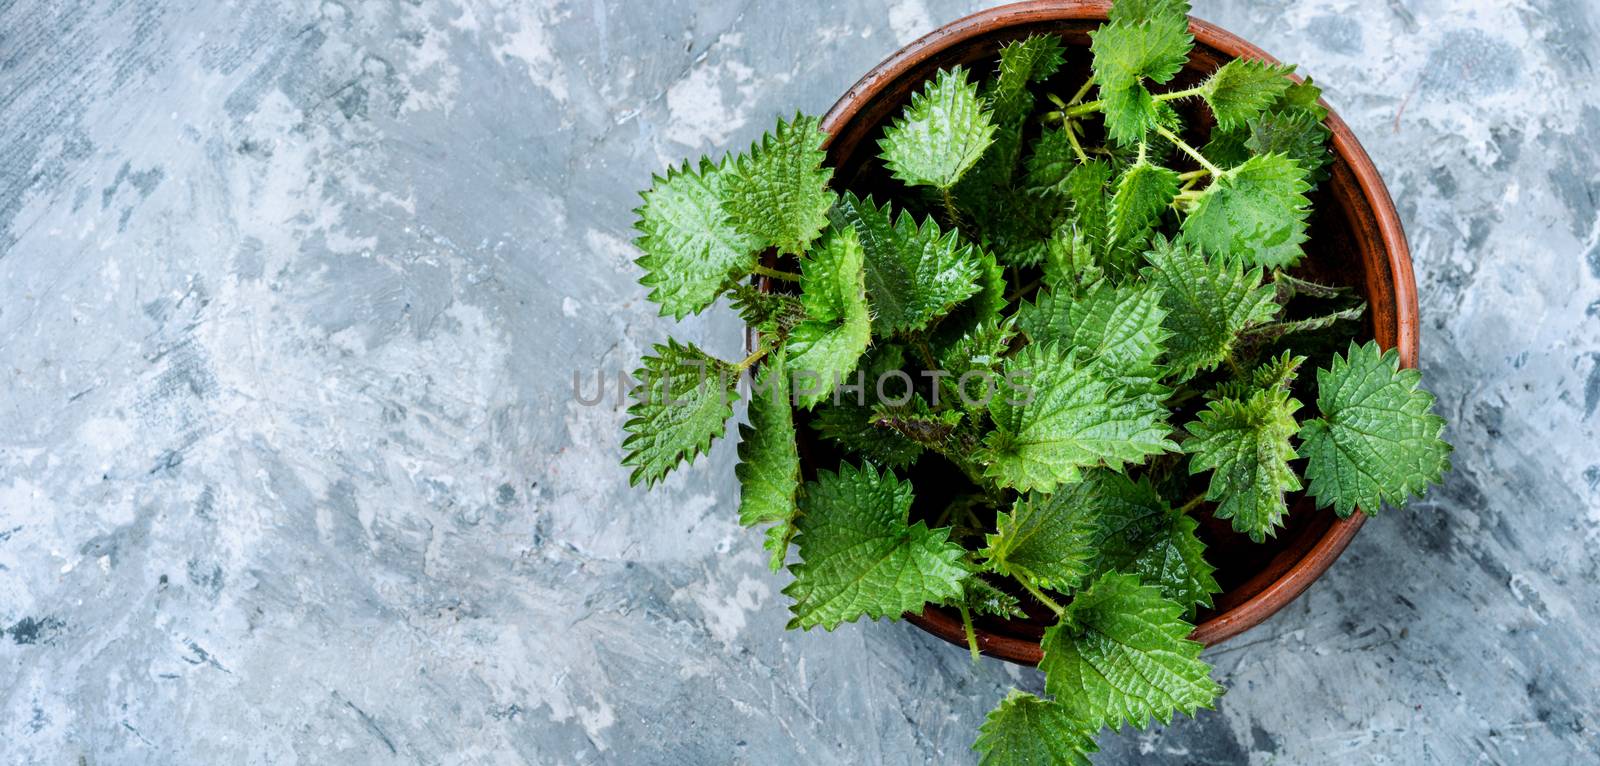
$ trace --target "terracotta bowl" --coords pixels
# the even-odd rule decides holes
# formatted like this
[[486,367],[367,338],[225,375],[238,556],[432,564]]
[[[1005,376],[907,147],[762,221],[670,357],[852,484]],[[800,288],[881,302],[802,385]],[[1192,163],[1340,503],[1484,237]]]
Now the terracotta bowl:
[[[1109,3],[1084,0],[1034,0],[984,11],[948,24],[901,49],[855,84],[827,113],[821,124],[830,135],[828,163],[836,169],[836,188],[893,194],[898,190],[877,159],[876,140],[885,124],[902,110],[914,92],[938,70],[960,64],[982,74],[992,71],[1001,45],[1039,31],[1060,34],[1070,49],[1066,68],[1046,86],[1067,96],[1088,76],[1088,32],[1105,19]],[[1395,208],[1378,173],[1347,125],[1330,111],[1334,159],[1327,179],[1312,196],[1314,215],[1304,274],[1319,280],[1350,285],[1365,295],[1370,307],[1365,334],[1387,348],[1398,347],[1404,366],[1417,364],[1418,312],[1409,252]],[[1254,544],[1201,511],[1202,535],[1224,591],[1216,597],[1214,608],[1201,611],[1192,638],[1211,646],[1257,625],[1298,596],[1335,561],[1362,525],[1362,515],[1339,521],[1331,510],[1318,510],[1303,497],[1296,500],[1286,528],[1265,544]],[[1273,61],[1271,56],[1231,33],[1194,18],[1189,25],[1196,42],[1188,67],[1168,88],[1188,88],[1230,59],[1242,57]],[[1038,640],[1048,623],[1042,612],[1023,620],[979,620],[977,635],[984,654],[1023,664],[1036,664],[1042,655]],[[961,622],[955,611],[933,606],[905,617],[925,630],[955,644],[966,644]],[[803,444],[808,473],[814,471],[817,444]],[[1205,130],[1203,111],[1190,109],[1198,130]]]

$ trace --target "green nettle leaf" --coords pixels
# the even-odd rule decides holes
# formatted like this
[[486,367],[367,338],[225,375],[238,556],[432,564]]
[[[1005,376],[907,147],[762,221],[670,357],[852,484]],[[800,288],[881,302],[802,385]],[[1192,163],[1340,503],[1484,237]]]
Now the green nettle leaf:
[[833,229],[822,245],[801,259],[801,299],[808,318],[794,327],[787,341],[789,367],[796,376],[795,404],[809,408],[826,398],[855,368],[870,341],[871,325],[864,292],[863,251],[855,229]]
[[723,434],[737,394],[738,373],[734,366],[709,355],[691,344],[682,344],[669,339],[668,344],[654,347],[655,356],[645,356],[642,367],[633,374],[640,384],[633,394],[636,401],[629,408],[630,419],[623,425],[627,435],[622,444],[625,454],[621,464],[635,468],[630,475],[630,485],[642,483],[652,485],[681,463],[708,450],[713,439]]
[[[1155,104],[1156,124],[1174,135],[1180,134],[1185,130],[1181,116],[1169,101],[1156,100]],[[1177,150],[1177,145],[1161,134],[1146,135],[1141,143],[1145,146],[1147,156],[1156,157],[1166,157]],[[1130,149],[1136,153],[1140,144],[1118,145],[1109,147],[1114,156],[1127,153]],[[1135,154],[1127,159],[1131,161],[1137,159]]]
[[963,581],[964,591],[962,600],[971,611],[975,613],[1010,619],[1018,619],[1027,617],[1017,597],[999,589],[979,576],[970,576]]
[[974,371],[993,372],[999,369],[1016,335],[1015,322],[1011,319],[987,318],[947,346],[939,349],[935,354],[939,369],[950,374],[942,380],[953,382]]
[[1034,343],[1059,343],[1066,347],[1081,349],[1087,357],[1101,361],[1109,373],[1118,376],[1154,378],[1161,371],[1156,362],[1172,332],[1162,325],[1168,313],[1162,305],[1162,290],[1147,283],[1133,283],[1117,286],[1102,283],[1078,300],[1050,291],[1039,293],[1034,303],[1022,302],[1017,315],[1017,326]]
[[1308,333],[1326,329],[1341,321],[1359,321],[1366,315],[1366,302],[1360,302],[1353,306],[1328,313],[1303,319],[1274,322],[1250,330],[1247,334],[1250,341],[1257,344],[1264,344],[1274,342],[1288,335],[1299,333]]
[[943,318],[936,320],[931,337],[934,349],[944,349],[985,324],[999,322],[1001,314],[1009,305],[1006,294],[1007,286],[1004,270],[993,255],[983,248],[974,248],[978,270],[977,291],[958,305]]
[[1211,394],[1211,398],[1218,399],[1229,398],[1241,400],[1248,399],[1259,389],[1281,389],[1288,392],[1298,377],[1299,368],[1305,361],[1307,357],[1295,355],[1291,352],[1286,351],[1275,357],[1271,358],[1257,365],[1247,376],[1235,378],[1219,384]]
[[1043,266],[1042,288],[1052,291],[1060,291],[1065,295],[1076,295],[1102,281],[1106,275],[1095,257],[1094,249],[1090,239],[1076,221],[1072,221],[1059,228],[1049,244]]
[[1042,640],[1043,656],[1039,666],[1046,674],[1046,689],[1058,705],[1065,707],[1072,719],[1096,728],[1102,725],[1118,729],[1125,721],[1144,729],[1152,717],[1169,724],[1174,712],[1192,714],[1198,707],[1210,707],[1223,689],[1209,678],[1209,666],[1198,658],[1203,645],[1185,638],[1193,627],[1182,619],[1183,607],[1163,597],[1157,587],[1141,584],[1137,576],[1110,572],[1077,594],[1066,608],[1061,622],[1046,631]]
[[1251,264],[1272,267],[1296,265],[1303,254],[1301,245],[1308,237],[1306,233],[1310,204],[1304,193],[1311,188],[1304,170],[1285,155],[1253,156],[1240,165],[1225,171],[1201,193],[1182,224],[1182,230],[1189,239],[1210,253],[1239,258]]
[[1005,375],[988,407],[996,428],[985,440],[978,457],[986,464],[985,475],[1020,491],[1050,491],[1060,484],[1078,481],[1080,468],[1103,465],[1116,469],[1127,463],[1142,463],[1148,456],[1178,449],[1167,437],[1166,411],[1158,401],[1108,377],[1100,366],[1054,344],[1029,344],[1005,363]]
[[1320,299],[1335,299],[1349,297],[1354,293],[1354,287],[1346,285],[1329,285],[1294,277],[1280,269],[1273,272],[1272,281],[1277,291],[1277,302],[1285,303],[1297,296],[1303,296]]
[[1090,33],[1093,77],[1098,86],[1108,136],[1119,144],[1135,144],[1161,121],[1161,112],[1143,82],[1166,83],[1179,72],[1187,61],[1193,38],[1188,32],[1188,18],[1181,12],[1187,4],[1174,3],[1160,4],[1150,3],[1132,11]]
[[1280,387],[1257,391],[1247,399],[1224,398],[1210,402],[1186,428],[1190,436],[1184,443],[1184,450],[1191,454],[1189,473],[1213,472],[1205,499],[1220,502],[1214,514],[1221,519],[1232,519],[1233,528],[1259,543],[1275,533],[1288,511],[1283,493],[1302,488],[1289,462],[1298,456],[1289,440],[1300,430],[1293,414],[1302,406]]
[[930,202],[937,196],[944,214],[957,219],[965,235],[975,240],[983,238],[989,228],[1007,224],[1006,208],[1002,199],[1012,194],[1012,180],[1016,172],[1022,148],[1022,122],[997,126],[994,139],[979,161],[969,169],[948,193],[949,199],[945,200],[941,193],[923,193],[923,199]]
[[1158,83],[1166,83],[1186,65],[1193,39],[1188,30],[1187,17],[1169,12],[1161,12],[1142,22],[1125,21],[1109,23],[1090,33],[1093,71],[1095,80],[1101,87],[1116,90],[1129,85],[1137,85],[1146,79]]
[[1045,495],[1031,493],[1018,498],[1010,512],[1000,513],[996,520],[996,532],[986,536],[986,546],[980,553],[994,572],[1028,581],[1041,588],[1066,592],[1077,587],[1090,572],[1091,561],[1095,554],[1094,543],[1098,528],[1092,507],[1072,502],[1072,493],[1063,491]]
[[1044,80],[1056,72],[1064,63],[1065,51],[1059,38],[1054,35],[1034,34],[1023,40],[1008,43],[1001,48],[998,73],[987,95],[992,105],[995,122],[1002,124],[1022,120],[1035,103],[1028,85]]
[[822,166],[825,155],[821,147],[827,136],[819,128],[816,118],[797,115],[792,122],[779,121],[775,131],[765,135],[749,152],[735,159],[735,171],[726,181],[724,208],[737,228],[763,245],[773,247],[786,254],[801,254],[827,224],[827,214],[836,196],[828,187],[833,170]]
[[1109,240],[1112,248],[1129,253],[1141,252],[1161,214],[1171,203],[1178,191],[1180,180],[1176,171],[1141,160],[1124,171],[1119,180],[1109,206]]
[[971,234],[1008,221],[1005,204],[995,198],[1009,194],[1022,149],[1026,118],[1034,107],[1034,95],[1028,86],[1049,76],[1063,63],[1064,49],[1054,35],[1034,35],[1025,40],[1009,43],[1002,47],[998,74],[983,90],[983,100],[989,106],[995,129],[992,141],[977,163],[965,173],[953,188],[954,198],[967,220]]
[[1228,131],[1213,129],[1207,143],[1201,149],[1201,154],[1214,164],[1224,168],[1241,164],[1252,156],[1252,150],[1245,145],[1249,135],[1249,126]]
[[870,196],[864,201],[847,192],[840,200],[833,213],[836,227],[856,231],[865,252],[866,288],[874,314],[873,329],[879,337],[919,330],[979,290],[980,258],[974,246],[962,242],[957,231],[942,232],[930,217],[919,226],[909,212],[902,211],[894,222],[889,206],[877,207]]
[[1109,228],[1109,205],[1110,183],[1113,173],[1112,165],[1102,160],[1092,160],[1076,167],[1068,173],[1061,188],[1073,201],[1073,211],[1083,228],[1093,231]]
[[1036,266],[1046,258],[1050,241],[1068,211],[1068,201],[1058,196],[1023,190],[1007,190],[997,194],[1003,216],[985,230],[985,243],[1004,264],[1021,268]]
[[1124,145],[1134,145],[1145,138],[1148,133],[1160,124],[1160,114],[1153,96],[1141,84],[1133,83],[1114,87],[1100,86],[1100,98],[1103,103],[1104,121],[1107,134],[1114,142]]
[[1092,739],[1096,730],[1074,719],[1066,707],[1013,689],[999,706],[988,714],[973,749],[981,754],[980,766],[1090,766],[1089,754],[1099,750]]
[[817,409],[810,426],[821,436],[874,463],[893,468],[900,468],[911,464],[922,454],[923,448],[888,428],[874,425],[872,408],[857,403],[852,398],[837,405],[826,405]]
[[1246,126],[1247,134],[1243,139],[1243,147],[1257,155],[1282,154],[1295,161],[1300,168],[1310,168],[1310,181],[1323,181],[1327,176],[1326,166],[1332,158],[1325,145],[1332,133],[1317,115],[1307,110],[1272,110],[1253,118]]
[[954,410],[936,412],[919,396],[915,396],[910,403],[903,405],[881,404],[874,408],[872,416],[873,425],[889,429],[909,440],[931,449],[943,450],[949,445],[952,435],[964,417],[962,412]]
[[1251,380],[1256,387],[1265,389],[1276,388],[1289,389],[1298,377],[1299,368],[1306,361],[1306,357],[1296,355],[1286,350],[1278,356],[1267,360],[1252,371]]
[[762,292],[755,284],[735,284],[729,291],[732,306],[748,326],[756,329],[760,334],[781,340],[787,337],[794,327],[806,318],[804,306],[799,297],[795,295],[771,292]]
[[1435,396],[1419,388],[1420,374],[1416,369],[1400,369],[1397,350],[1381,351],[1374,341],[1357,347],[1353,342],[1345,355],[1335,355],[1330,368],[1317,370],[1318,407],[1323,417],[1306,422],[1301,429],[1301,451],[1308,460],[1306,471],[1310,492],[1322,507],[1333,506],[1341,517],[1349,517],[1357,507],[1373,516],[1384,502],[1402,508],[1412,495],[1421,495],[1449,469],[1452,447],[1441,438],[1446,421],[1431,412]]
[[[1001,319],[997,315],[980,320],[965,332],[933,347],[935,366],[947,374],[938,378],[936,392],[945,406],[956,404],[981,416],[987,404],[983,393],[988,381],[995,380],[1016,335],[1015,323],[1011,318]],[[962,391],[962,380],[967,379],[967,389]]]
[[636,211],[639,236],[635,242],[643,253],[635,262],[645,273],[639,283],[650,289],[649,298],[661,306],[661,314],[680,319],[713,303],[731,278],[748,274],[756,264],[761,242],[737,228],[721,206],[728,169],[702,158],[696,171],[687,162],[682,168],[670,169],[665,177],[655,176],[651,190],[642,193],[643,203]]
[[[1064,273],[1076,274],[1084,279],[1074,280],[1083,283],[1106,265],[1100,263],[1109,243],[1110,220],[1109,215],[1110,183],[1113,173],[1110,163],[1100,160],[1092,160],[1070,170],[1056,188],[1072,201],[1072,218],[1066,225],[1058,227],[1046,253],[1046,282],[1056,286]],[[1063,262],[1070,262],[1070,267],[1062,271]]]
[[795,599],[790,627],[810,628],[819,625],[828,630],[864,616],[873,619],[898,616],[933,602],[942,602],[961,595],[968,570],[962,565],[963,547],[948,541],[949,528],[929,529],[923,522],[908,523],[913,496],[911,485],[868,464],[859,469],[845,463],[837,474],[820,470],[816,480],[806,484],[796,522],[800,562],[790,567],[796,580],[783,591]]
[[1321,96],[1321,89],[1315,85],[1312,77],[1306,77],[1303,82],[1292,84],[1284,93],[1276,108],[1306,110],[1311,112],[1320,119],[1327,116],[1328,110],[1319,103]]
[[1095,521],[1095,537],[1090,547],[1098,554],[1090,561],[1091,579],[1116,571],[1138,574],[1144,583],[1158,587],[1164,596],[1184,607],[1191,614],[1197,605],[1211,606],[1211,595],[1222,590],[1213,577],[1214,568],[1204,560],[1204,545],[1197,536],[1198,522],[1174,510],[1151,485],[1148,476],[1135,481],[1122,474],[1106,470],[1087,471],[1082,482],[1061,488],[1053,495],[1064,505],[1084,508]]
[[[1081,165],[1071,146],[1066,127],[1045,130],[1033,144],[1032,151],[1025,163],[1024,185],[1028,190],[1042,194],[1067,194],[1064,185],[1069,174]],[[1109,166],[1106,171],[1109,177]]]
[[1272,108],[1272,111],[1283,113],[1304,113],[1321,124],[1328,116],[1328,109],[1320,103],[1321,89],[1314,84],[1313,78],[1307,77],[1302,82],[1291,84]]
[[1113,2],[1108,13],[1108,21],[1115,23],[1136,23],[1153,20],[1183,18],[1184,22],[1191,8],[1187,0],[1118,0]]
[[1201,87],[1200,95],[1205,99],[1215,118],[1219,129],[1226,131],[1231,130],[1270,107],[1279,99],[1292,83],[1286,76],[1294,71],[1294,67],[1277,65],[1249,59],[1234,59],[1221,66]]
[[963,174],[952,190],[956,208],[962,211],[963,223],[970,235],[976,237],[994,227],[1010,224],[1009,207],[1001,198],[1013,195],[1012,182],[1024,144],[1023,135],[1027,117],[1036,101],[1029,85],[1050,75],[1062,64],[1064,52],[1058,39],[1051,35],[1034,35],[1025,40],[1009,43],[1002,48],[998,74],[983,90],[983,100],[989,107],[995,128],[991,142],[976,164]]
[[1191,617],[1199,606],[1212,607],[1212,594],[1223,592],[1213,575],[1215,568],[1204,559],[1205,546],[1198,536],[1199,523],[1195,518],[1174,513],[1168,516],[1169,524],[1159,527],[1147,538],[1127,570],[1140,576],[1144,581],[1158,586],[1164,596],[1183,607]]
[[1202,153],[1214,163],[1226,167],[1242,164],[1253,155],[1284,154],[1307,172],[1310,182],[1319,182],[1329,177],[1325,166],[1332,160],[1326,144],[1332,133],[1323,123],[1328,111],[1317,102],[1321,91],[1308,78],[1302,83],[1290,84],[1276,100],[1261,113],[1228,130],[1214,129]]
[[739,515],[741,525],[775,524],[779,531],[767,537],[773,571],[781,569],[792,533],[792,523],[796,510],[796,495],[800,480],[800,467],[790,395],[787,366],[781,349],[769,356],[756,381],[748,407],[749,424],[740,426],[739,463],[735,470],[741,489]]
[[1146,272],[1149,282],[1163,289],[1162,305],[1169,311],[1163,325],[1172,333],[1167,342],[1167,364],[1180,380],[1189,378],[1197,371],[1211,369],[1230,356],[1239,333],[1249,327],[1273,320],[1279,308],[1273,300],[1273,287],[1261,285],[1262,270],[1258,267],[1246,272],[1239,261],[1219,257],[1207,258],[1198,249],[1180,239],[1169,242],[1158,236],[1146,258],[1152,265]]
[[885,165],[897,179],[914,186],[927,186],[948,191],[978,161],[993,139],[996,126],[984,109],[975,84],[969,83],[965,69],[943,70],[921,91],[913,95],[911,104],[902,116],[886,129],[879,145]]

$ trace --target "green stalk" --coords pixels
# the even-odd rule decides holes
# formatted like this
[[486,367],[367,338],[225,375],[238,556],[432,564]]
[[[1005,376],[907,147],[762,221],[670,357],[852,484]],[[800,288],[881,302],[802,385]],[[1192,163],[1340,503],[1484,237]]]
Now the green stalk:
[[1225,172],[1208,160],[1197,150],[1171,131],[1161,125],[1157,125],[1153,128],[1159,135],[1168,140],[1192,158],[1211,174],[1217,176],[1222,176]]
[[960,224],[960,216],[950,189],[940,188],[940,192],[942,205],[947,219],[946,224],[952,228],[959,228]]
[[1203,95],[1205,88],[1204,84],[1184,90],[1158,94],[1154,94],[1155,101],[1170,101],[1198,95]]
[[1072,118],[1094,113],[1099,112],[1103,110],[1103,102],[1099,100],[1086,102],[1063,110],[1063,115],[1068,118]]
[[764,346],[759,348],[736,365],[737,372],[741,374],[747,370],[766,355],[770,349]]
[[1064,108],[1079,104],[1093,86],[1094,80],[1091,78],[1086,80],[1079,89],[1063,107]]
[[969,607],[964,598],[957,604],[962,618],[967,644],[970,652],[972,663],[977,664],[980,660],[980,653],[974,626]]
[[797,273],[782,271],[765,267],[766,266],[756,265],[753,270],[754,274],[780,280],[795,282],[801,280],[801,275]]
[[1244,370],[1235,358],[1231,351],[1224,359],[1231,372],[1235,378],[1244,378]]
[[1063,128],[1066,132],[1070,144],[1080,163],[1081,164],[1087,164],[1089,159],[1083,148],[1077,138],[1075,132],[1075,123],[1070,120],[1065,120]]
[[1032,584],[1024,577],[1020,577],[1015,579],[1038,601],[1052,610],[1059,618],[1065,616],[1065,608],[1053,599],[1048,596],[1041,590]]
[[[1104,107],[1104,101],[1099,99],[1072,106],[1063,110],[1064,116],[1068,118],[1076,117],[1102,111]],[[1154,94],[1154,100],[1162,102],[1176,100],[1192,96],[1203,95],[1204,91],[1204,84],[1184,90],[1164,93]],[[1087,91],[1088,83],[1080,92],[1079,98]]]
[[1043,278],[1040,277],[1016,288],[1014,292],[1007,296],[1006,300],[1009,302],[1014,302],[1028,295],[1029,292],[1040,286],[1043,282]]
[[1180,515],[1186,514],[1201,504],[1205,500],[1206,492],[1195,496],[1178,508],[1176,512]]
[[922,333],[917,333],[910,340],[910,345],[915,349],[928,370],[935,370],[940,369],[933,355],[926,335]]

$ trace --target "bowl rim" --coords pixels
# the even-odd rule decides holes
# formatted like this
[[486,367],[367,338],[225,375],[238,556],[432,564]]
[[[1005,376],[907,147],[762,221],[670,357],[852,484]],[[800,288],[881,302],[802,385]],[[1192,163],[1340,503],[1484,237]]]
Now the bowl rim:
[[[821,129],[828,134],[828,143],[891,83],[936,54],[999,30],[1030,26],[1044,22],[1104,20],[1110,7],[1109,0],[1028,0],[980,11],[948,23],[899,49],[852,85],[821,120]],[[1333,150],[1348,166],[1374,217],[1380,245],[1385,249],[1394,299],[1395,338],[1402,366],[1411,368],[1418,365],[1419,322],[1416,289],[1409,250],[1398,213],[1376,167],[1347,124],[1329,106],[1327,119]],[[1211,647],[1261,623],[1299,596],[1334,563],[1362,526],[1366,516],[1358,511],[1347,519],[1336,519],[1300,558],[1279,574],[1264,570],[1243,587],[1264,578],[1269,579],[1254,596],[1197,624],[1190,638]],[[1278,60],[1256,46],[1217,25],[1191,16],[1188,29],[1196,40],[1233,58],[1252,58],[1276,64]],[[982,653],[1024,665],[1036,665],[1042,656],[1040,644],[1034,640],[999,634],[978,628],[978,645]],[[964,626],[954,612],[930,605],[920,613],[908,613],[903,617],[924,630],[954,644],[966,646]]]

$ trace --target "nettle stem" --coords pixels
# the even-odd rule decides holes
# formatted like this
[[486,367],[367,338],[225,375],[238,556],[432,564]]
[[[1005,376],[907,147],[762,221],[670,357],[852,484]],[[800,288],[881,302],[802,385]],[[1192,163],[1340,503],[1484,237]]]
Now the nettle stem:
[[801,275],[797,273],[783,271],[769,268],[760,265],[756,265],[753,270],[754,274],[780,280],[787,281],[796,282],[801,279]]
[[1094,85],[1094,80],[1091,78],[1086,80],[1074,94],[1066,102],[1053,93],[1047,93],[1046,98],[1056,106],[1058,110],[1052,111],[1045,115],[1047,120],[1069,122],[1072,116],[1092,113],[1098,109],[1077,108]]
[[1006,297],[1007,302],[1015,302],[1027,296],[1037,288],[1041,286],[1044,278],[1040,277],[1032,280],[1026,284],[1018,286],[1011,294]]
[[1224,171],[1219,168],[1208,160],[1197,150],[1164,126],[1158,125],[1153,127],[1157,134],[1165,138],[1191,157],[1213,176],[1222,176]]
[[1225,362],[1235,378],[1243,378],[1246,373],[1231,351],[1224,359]]
[[746,371],[766,355],[770,349],[763,345],[736,365],[736,370],[740,375]]
[[1070,99],[1065,106],[1068,107],[1079,104],[1088,93],[1093,86],[1094,80],[1091,78],[1086,80]]
[[960,220],[959,214],[952,194],[949,188],[940,188],[941,200],[947,220],[947,224],[953,228],[958,228]]
[[973,622],[969,607],[964,598],[958,603],[967,643],[970,653],[972,662],[976,664],[980,661],[980,652]]
[[1202,492],[1189,500],[1177,509],[1177,514],[1181,515],[1185,514],[1199,506],[1205,500],[1206,494]]
[[911,338],[910,344],[918,354],[928,370],[936,370],[940,369],[936,361],[932,352],[931,347],[926,336],[919,333]]
[[[1092,80],[1080,90],[1079,95],[1070,103],[1077,104],[1062,111],[1066,118],[1076,117],[1103,111],[1104,107],[1103,100],[1095,100],[1078,104],[1077,102],[1088,90]],[[1164,93],[1154,94],[1154,100],[1160,102],[1171,101],[1203,94],[1204,86],[1202,85],[1183,90]]]
[[1156,94],[1154,96],[1155,101],[1170,101],[1200,95],[1204,92],[1204,85],[1198,85],[1185,90]]
[[1103,102],[1099,100],[1095,100],[1072,106],[1062,111],[1062,114],[1067,118],[1073,118],[1095,113],[1103,110]]
[[1211,171],[1203,168],[1178,174],[1179,181],[1186,183],[1196,181],[1205,177],[1211,175]]
[[1049,608],[1059,617],[1065,617],[1065,608],[1038,588],[1031,583],[1024,577],[1019,577],[1015,579],[1038,601]]
[[1076,123],[1069,119],[1064,120],[1063,128],[1066,132],[1067,137],[1072,148],[1080,163],[1081,164],[1087,164],[1089,159],[1078,139],[1076,135]]

